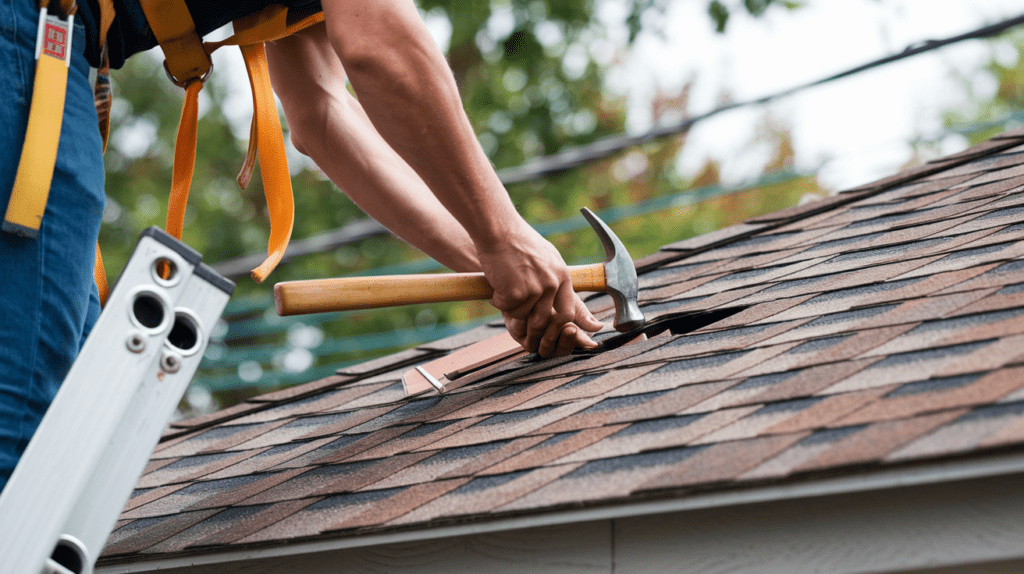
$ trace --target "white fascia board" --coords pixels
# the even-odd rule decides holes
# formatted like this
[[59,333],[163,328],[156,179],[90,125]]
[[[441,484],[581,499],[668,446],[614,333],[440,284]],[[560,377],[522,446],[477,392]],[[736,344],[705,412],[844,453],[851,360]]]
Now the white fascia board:
[[265,548],[230,550],[204,555],[185,556],[102,566],[96,569],[96,574],[125,574],[202,565],[266,559],[381,545],[594,521],[736,506],[746,504],[790,500],[896,488],[901,488],[1015,474],[1024,474],[1024,453],[1013,453],[974,459],[959,459],[871,471],[861,474],[717,492],[691,494],[682,498],[645,501],[599,507],[556,511],[461,524],[387,533],[334,538]]

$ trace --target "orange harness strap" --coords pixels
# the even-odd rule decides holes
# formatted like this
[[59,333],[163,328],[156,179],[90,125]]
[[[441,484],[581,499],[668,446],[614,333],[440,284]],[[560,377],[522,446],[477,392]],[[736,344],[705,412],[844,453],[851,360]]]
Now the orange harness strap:
[[[262,11],[235,22],[236,34],[222,41],[199,44],[205,60],[209,62],[209,54],[224,45],[238,45],[242,50],[253,91],[254,115],[248,153],[238,180],[244,188],[258,154],[271,221],[268,258],[251,273],[256,282],[262,282],[280,261],[286,250],[294,224],[294,204],[281,127],[271,87],[263,43],[286,36],[323,20],[322,12],[289,26],[287,22],[287,8],[272,4]],[[197,123],[198,95],[209,69],[198,65],[200,58],[190,54],[194,43],[185,39],[189,31],[195,36],[194,27],[180,24],[188,16],[184,0],[143,0],[142,5],[167,58],[165,65],[174,82],[187,89],[176,143],[171,195],[168,207],[167,231],[180,239],[195,159]],[[154,25],[157,12],[169,20],[177,17],[177,21],[168,26],[172,49],[168,51]],[[161,11],[154,10],[152,17],[146,4],[160,4]],[[163,9],[175,4],[180,13]],[[183,58],[183,63],[175,62],[174,58]]]

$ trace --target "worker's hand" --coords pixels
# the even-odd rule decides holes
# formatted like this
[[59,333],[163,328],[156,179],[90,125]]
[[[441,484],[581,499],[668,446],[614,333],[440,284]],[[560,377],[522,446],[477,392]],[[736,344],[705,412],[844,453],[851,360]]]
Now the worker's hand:
[[588,349],[598,346],[586,333],[599,331],[604,324],[594,318],[573,289],[568,269],[557,250],[524,222],[504,240],[488,249],[477,247],[477,256],[490,285],[496,289],[490,303],[502,311],[509,334],[527,350],[546,358],[567,355],[576,347]]

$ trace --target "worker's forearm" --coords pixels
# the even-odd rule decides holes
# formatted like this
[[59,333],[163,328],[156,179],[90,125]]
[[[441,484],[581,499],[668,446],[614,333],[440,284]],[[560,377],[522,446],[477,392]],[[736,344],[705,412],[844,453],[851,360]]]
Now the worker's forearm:
[[478,246],[487,246],[507,239],[509,231],[521,225],[521,221],[476,138],[465,114],[454,79],[446,62],[422,22],[412,3],[389,0],[356,3],[336,0],[324,2],[329,34],[365,110],[384,139],[411,165],[444,205],[467,230]]
[[345,73],[325,38],[323,30],[311,29],[267,46],[272,82],[281,100],[295,144],[304,153],[310,156],[332,181],[342,188],[350,198],[366,212],[401,237],[445,265],[457,271],[480,271],[475,248],[468,234],[430,191],[418,176],[378,134],[357,101],[347,93],[344,83]]

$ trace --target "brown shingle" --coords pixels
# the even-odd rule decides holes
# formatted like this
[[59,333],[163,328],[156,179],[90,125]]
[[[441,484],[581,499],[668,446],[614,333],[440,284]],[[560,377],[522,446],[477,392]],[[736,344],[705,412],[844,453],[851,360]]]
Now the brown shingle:
[[244,499],[245,504],[261,504],[354,491],[373,483],[427,457],[428,453],[412,453],[371,461],[364,461],[316,467],[304,472],[302,468],[286,472],[295,474],[287,480],[254,496]]
[[957,409],[900,420],[872,424],[833,444],[832,447],[819,455],[796,466],[794,472],[817,470],[880,461],[897,449],[915,439],[963,415],[968,409]]
[[855,425],[910,417],[920,413],[994,402],[1012,392],[1024,386],[1024,368],[1019,367],[996,371],[987,375],[980,373],[923,380],[901,386],[889,393],[883,398],[835,422],[837,426]]
[[110,556],[122,554],[128,554],[144,550],[184,530],[216,513],[215,509],[200,511],[179,513],[171,516],[134,520],[112,532],[103,551],[104,555]]
[[640,484],[636,490],[640,491],[682,487],[703,483],[714,483],[734,480],[763,461],[781,452],[809,434],[805,432],[754,438],[735,442],[712,445],[696,453],[692,456],[661,471],[657,476]]

